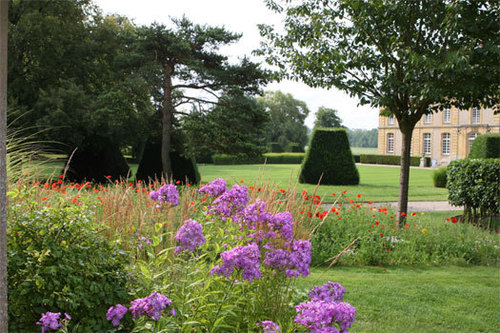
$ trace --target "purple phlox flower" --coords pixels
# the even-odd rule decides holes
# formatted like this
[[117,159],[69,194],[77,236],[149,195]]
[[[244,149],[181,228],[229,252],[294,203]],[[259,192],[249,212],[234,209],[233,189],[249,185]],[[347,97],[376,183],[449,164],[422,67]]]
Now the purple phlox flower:
[[214,200],[213,204],[210,208],[210,213],[220,215],[224,219],[230,216],[237,215],[243,211],[247,204],[249,200],[248,192],[248,188],[243,185],[238,185],[234,184],[231,190],[225,192],[216,199]]
[[293,240],[293,218],[290,212],[282,212],[275,215],[268,221],[269,225],[275,230],[279,231],[284,240]]
[[263,263],[269,267],[273,267],[280,271],[284,272],[289,277],[297,277],[301,275],[305,277],[310,274],[309,266],[311,261],[311,243],[306,240],[297,240],[292,242],[292,244],[288,244],[291,248],[290,250],[278,249],[266,252],[265,259]]
[[313,301],[320,301],[335,302],[342,301],[345,293],[345,288],[338,283],[329,281],[321,286],[318,286],[311,288],[308,294],[312,302]]
[[262,321],[258,323],[257,322],[257,326],[262,328],[262,333],[281,333],[281,330],[280,326],[272,321]]
[[116,327],[120,325],[121,320],[127,312],[128,311],[127,307],[124,306],[120,304],[115,305],[117,306],[111,306],[108,310],[106,314],[106,320],[111,321],[113,326]]
[[40,320],[35,324],[37,325],[41,325],[41,332],[44,333],[51,330],[55,330],[59,329],[62,325],[64,321],[69,320],[71,319],[71,315],[70,317],[67,313],[63,314],[66,316],[60,321],[59,322],[61,314],[62,313],[59,313],[47,312],[42,314]]
[[[250,236],[258,240],[265,238],[277,238],[276,231],[286,240],[293,240],[293,216],[288,212],[284,212],[273,215],[270,213],[265,211],[266,205],[264,201],[258,200],[256,202],[246,207],[238,218],[240,223],[241,223],[251,230],[258,230],[260,231]],[[270,232],[267,232],[269,228]]]
[[296,306],[295,306],[297,313],[294,322],[310,329],[310,332],[336,332],[334,329],[326,330],[327,327],[334,327],[334,323],[339,323],[340,332],[347,332],[347,329],[350,328],[355,319],[356,309],[348,303],[343,302],[308,301],[310,302],[304,302]]
[[[148,315],[152,319],[156,321],[161,317],[163,310],[169,307],[172,303],[166,296],[157,292],[153,292],[152,294],[147,297],[137,299],[131,302],[130,310],[132,314],[134,319],[136,319],[143,315]],[[169,312],[173,315],[175,315],[175,311],[173,309]]]
[[151,242],[150,240],[143,236],[142,235],[139,239],[137,246],[138,248],[142,248],[144,245],[148,245],[152,243]]
[[181,243],[181,246],[176,247],[174,252],[177,254],[184,250],[192,252],[207,242],[202,232],[202,226],[196,221],[191,219],[187,219],[184,223],[179,229],[176,235],[176,240]]
[[197,191],[200,193],[205,193],[213,197],[217,197],[221,195],[228,190],[227,188],[225,179],[220,178],[216,178],[211,182],[210,182],[203,186]]
[[239,216],[239,221],[243,224],[249,229],[254,230],[257,228],[257,225],[268,221],[272,215],[266,212],[266,203],[260,200],[256,200],[256,202],[247,206],[243,211],[240,217]]
[[217,274],[226,276],[228,278],[230,277],[235,268],[242,270],[242,277],[250,282],[252,282],[255,278],[259,279],[261,277],[260,266],[260,250],[256,243],[252,243],[245,246],[240,245],[230,250],[221,253],[221,259],[223,263],[222,265],[213,267],[209,275]]
[[150,194],[150,199],[157,201],[161,204],[166,204],[164,203],[170,204],[175,206],[180,204],[179,198],[179,194],[175,185],[170,184],[166,184],[156,191],[152,191]]

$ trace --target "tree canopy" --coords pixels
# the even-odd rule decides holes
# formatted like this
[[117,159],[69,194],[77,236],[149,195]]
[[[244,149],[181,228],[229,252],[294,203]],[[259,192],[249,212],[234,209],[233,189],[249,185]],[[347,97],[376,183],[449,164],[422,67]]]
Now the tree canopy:
[[399,203],[400,221],[403,221],[407,206],[410,146],[413,129],[423,115],[453,105],[463,109],[472,106],[490,106],[498,104],[499,66],[498,2],[485,0],[463,1],[442,0],[438,1],[421,1],[315,0],[291,1],[267,0],[268,7],[286,14],[284,33],[279,33],[269,26],[261,26],[261,33],[270,43],[263,44],[262,53],[267,55],[268,61],[282,69],[282,76],[301,80],[314,87],[337,88],[359,98],[360,103],[382,108],[396,117],[403,136]]
[[337,114],[338,111],[334,109],[328,108],[327,108],[323,106],[319,107],[316,113],[316,121],[315,119],[314,127],[319,127],[336,128],[345,127],[342,125],[342,121],[340,118]]

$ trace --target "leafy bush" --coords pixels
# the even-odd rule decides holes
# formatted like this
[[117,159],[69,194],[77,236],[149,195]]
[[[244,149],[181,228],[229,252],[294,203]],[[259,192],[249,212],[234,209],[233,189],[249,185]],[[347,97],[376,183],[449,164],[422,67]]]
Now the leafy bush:
[[302,147],[297,143],[289,142],[291,143],[288,143],[285,149],[285,152],[296,153],[304,153],[304,148]]
[[[98,227],[91,222],[92,211],[81,206],[68,206],[63,204],[55,207],[41,207],[24,201],[15,205],[10,205],[8,211],[8,288],[9,332],[32,332],[37,330],[35,325],[41,314],[47,312],[68,312],[72,317],[72,324],[77,324],[80,332],[90,332],[105,331],[109,328],[104,315],[109,306],[127,300],[128,294],[126,289],[127,277],[125,266],[128,257],[119,251],[114,244],[104,239]],[[23,192],[13,192],[15,196],[22,196]]]
[[441,167],[437,169],[436,169],[433,174],[433,179],[434,187],[446,188],[447,176],[447,167]]
[[281,153],[284,152],[284,149],[280,143],[276,142],[272,142],[270,143],[268,148],[269,152],[277,153]]
[[321,184],[338,185],[355,185],[359,184],[359,174],[357,169],[350,149],[346,131],[343,129],[318,128],[313,131],[310,144],[302,165],[299,181],[302,183],[316,184],[321,180]]
[[[375,164],[396,165],[400,165],[401,160],[401,156],[397,155],[388,155],[366,154],[360,154],[360,163],[369,164]],[[420,157],[412,156],[410,159],[410,166],[420,166]],[[425,157],[425,166],[430,168],[431,164],[431,157]]]
[[71,181],[79,183],[90,181],[103,183],[108,181],[107,176],[111,176],[114,179],[126,178],[129,174],[129,167],[118,146],[107,137],[95,135],[84,140],[77,149],[72,156],[70,155],[66,163],[69,166],[66,174],[66,178]]
[[464,206],[466,218],[470,221],[476,221],[479,217],[483,217],[487,215],[494,215],[500,213],[500,159],[464,159],[451,162],[448,167],[447,178],[448,199],[451,204],[457,206]]
[[500,158],[500,133],[489,133],[480,135],[474,140],[468,157],[472,159],[477,158]]

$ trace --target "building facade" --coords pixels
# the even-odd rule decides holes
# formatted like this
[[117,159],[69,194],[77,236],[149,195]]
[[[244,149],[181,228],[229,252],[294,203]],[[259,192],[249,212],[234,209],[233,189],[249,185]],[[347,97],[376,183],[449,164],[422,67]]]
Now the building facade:
[[[478,135],[486,133],[500,133],[500,114],[495,115],[493,109],[484,109],[472,108],[468,110],[461,110],[453,107],[433,114],[423,116],[414,128],[411,145],[411,156],[420,156],[424,155],[431,158],[433,166],[447,165],[450,161],[467,157],[473,141]],[[400,155],[402,137],[396,119],[392,117],[379,116],[378,139],[378,153],[386,155]]]

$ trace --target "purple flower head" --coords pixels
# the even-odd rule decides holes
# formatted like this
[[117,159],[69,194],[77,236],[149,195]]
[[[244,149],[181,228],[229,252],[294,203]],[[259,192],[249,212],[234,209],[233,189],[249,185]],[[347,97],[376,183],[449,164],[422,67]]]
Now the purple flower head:
[[126,307],[120,304],[115,305],[117,306],[111,306],[108,310],[106,316],[107,321],[111,321],[113,326],[116,327],[120,325],[121,320],[127,312],[128,310]]
[[255,278],[259,279],[261,277],[260,266],[260,251],[258,247],[255,243],[251,243],[251,244],[244,246],[239,245],[231,250],[226,251],[220,254],[223,265],[213,267],[209,275],[217,274],[226,276],[228,278],[230,277],[235,268],[242,270],[242,277],[250,282],[252,282]]
[[312,301],[320,301],[335,302],[342,301],[345,292],[345,288],[338,283],[329,281],[321,286],[312,287],[308,295]]
[[61,314],[62,313],[45,312],[47,313],[42,314],[41,318],[40,319],[36,324],[37,325],[41,325],[41,332],[43,333],[47,332],[51,330],[55,330],[59,329],[62,325],[64,321],[72,319],[69,315],[65,313],[65,318],[64,318],[60,321],[59,322]]
[[228,190],[227,188],[225,179],[220,178],[216,178],[211,182],[207,183],[205,186],[201,187],[198,191],[200,193],[205,193],[213,197],[217,197],[221,195]]
[[279,231],[284,240],[293,240],[293,218],[290,212],[282,212],[275,215],[269,222],[270,226],[275,230]]
[[281,249],[277,249],[273,251],[266,252],[265,259],[263,263],[268,266],[276,268],[279,271],[285,272],[288,277],[297,277],[301,275],[305,277],[310,274],[309,266],[311,261],[311,243],[306,240],[298,240],[292,242],[290,250]]
[[234,215],[236,215],[243,211],[249,200],[248,192],[248,188],[245,186],[233,185],[232,189],[225,192],[213,201],[214,206],[211,207],[210,212],[213,214],[221,215],[224,218]]
[[271,214],[266,212],[266,203],[258,199],[256,202],[247,206],[243,211],[239,218],[240,222],[250,229],[255,230],[258,224],[262,223],[267,222],[271,215]]
[[[156,321],[161,317],[162,311],[171,305],[173,303],[164,295],[160,294],[156,292],[154,292],[147,297],[137,299],[131,302],[130,310],[132,314],[134,319],[144,315],[148,315],[152,319]],[[174,309],[171,309],[170,313],[175,314]]]
[[356,309],[348,303],[342,302],[308,301],[295,306],[297,313],[294,322],[310,329],[310,332],[337,332],[334,330],[326,328],[334,327],[334,323],[340,323],[340,332],[347,332],[347,329],[350,328],[355,319]]
[[177,254],[184,250],[192,252],[197,248],[204,244],[206,240],[202,232],[202,227],[196,220],[188,219],[179,229],[176,235],[176,240],[181,243],[181,246],[175,248],[175,254]]
[[281,333],[281,329],[279,325],[271,321],[262,321],[256,324],[260,327],[262,328],[262,333]]
[[161,204],[167,203],[175,206],[180,204],[179,198],[179,194],[175,185],[170,184],[166,184],[156,191],[152,191],[150,194],[150,199],[157,201]]

